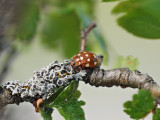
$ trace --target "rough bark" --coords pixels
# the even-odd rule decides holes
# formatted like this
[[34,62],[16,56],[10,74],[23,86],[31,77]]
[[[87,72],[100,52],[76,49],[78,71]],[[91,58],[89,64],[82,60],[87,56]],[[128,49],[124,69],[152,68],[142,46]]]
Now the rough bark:
[[[127,68],[120,68],[108,70],[100,69],[97,68],[93,70],[87,70],[85,76],[83,71],[82,74],[77,74],[78,78],[84,77],[82,78],[84,79],[78,79],[83,81],[86,83],[88,83],[93,86],[100,87],[100,86],[105,87],[120,86],[123,88],[129,87],[132,88],[144,89],[149,90],[154,98],[159,105],[160,101],[160,89],[159,85],[155,82],[154,81],[150,76],[146,74],[142,74],[142,73],[136,70],[132,72],[132,71]],[[36,97],[38,96],[27,97],[23,98],[18,94],[12,95],[10,90],[9,90],[5,87],[0,86],[0,108],[2,108],[8,104],[18,104],[24,101],[31,102],[31,103],[38,98]],[[72,76],[75,75],[74,71],[70,71],[74,74],[68,78],[67,77],[67,81],[75,80],[76,79]],[[39,98],[42,96],[37,97]]]

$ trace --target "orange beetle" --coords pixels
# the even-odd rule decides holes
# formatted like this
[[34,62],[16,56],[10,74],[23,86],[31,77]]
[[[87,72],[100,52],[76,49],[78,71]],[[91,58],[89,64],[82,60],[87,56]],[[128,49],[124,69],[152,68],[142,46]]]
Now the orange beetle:
[[94,53],[85,51],[86,52],[80,52],[72,58],[71,65],[73,68],[76,68],[80,66],[82,68],[93,68],[98,67],[101,65],[101,61],[103,61],[98,58],[103,58],[101,55],[100,57],[95,54]]

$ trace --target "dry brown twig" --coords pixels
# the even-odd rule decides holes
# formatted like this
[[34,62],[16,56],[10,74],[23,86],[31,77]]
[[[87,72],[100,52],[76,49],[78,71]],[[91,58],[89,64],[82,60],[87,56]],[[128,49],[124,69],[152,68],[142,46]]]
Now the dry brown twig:
[[93,23],[89,25],[86,29],[81,31],[81,42],[80,51],[85,51],[87,41],[87,37],[89,33],[90,33],[92,29],[96,27],[96,25],[97,24]]

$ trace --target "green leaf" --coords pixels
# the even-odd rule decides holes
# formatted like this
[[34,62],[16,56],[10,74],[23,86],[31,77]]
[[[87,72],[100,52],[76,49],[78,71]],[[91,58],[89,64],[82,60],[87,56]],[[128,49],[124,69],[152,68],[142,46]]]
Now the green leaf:
[[150,92],[146,90],[139,90],[138,94],[136,94],[133,96],[133,100],[132,101],[128,101],[124,103],[124,108],[125,108],[124,112],[128,114],[128,116],[129,114],[131,118],[136,119],[140,119],[142,118],[154,108],[154,99],[152,97]]
[[119,1],[121,0],[102,0],[102,2],[110,2]]
[[31,40],[34,36],[36,32],[38,22],[39,18],[39,11],[40,11],[39,7],[40,7],[38,3],[35,1],[31,1],[27,2],[27,1],[21,5],[24,6],[20,12],[22,13],[19,13],[19,17],[17,18],[17,22],[15,28],[16,34],[16,38],[19,40],[23,41],[27,41],[27,42]]
[[126,67],[130,69],[132,71],[133,71],[138,69],[139,61],[138,63],[138,58],[134,58],[133,56],[127,56],[125,59],[123,56],[119,56],[116,60],[114,64],[113,68],[122,68]]
[[79,52],[80,40],[80,23],[77,17],[77,16],[74,11],[70,11],[70,12],[66,14],[62,14],[52,13],[48,16],[46,17],[46,21],[42,29],[42,41],[43,45],[45,45],[50,48],[53,49],[59,47],[57,46],[62,47],[64,55],[68,58],[69,58],[74,55],[74,54]]
[[39,110],[43,119],[44,120],[52,120],[52,116],[51,116],[53,112],[53,108],[49,107],[48,108],[48,104],[53,103],[53,102],[56,98],[64,89],[64,87],[59,87],[61,88],[57,88],[54,93],[54,94],[49,97],[46,101],[42,101],[44,102],[40,105],[44,107],[40,108],[39,109]]
[[94,6],[96,2],[92,0],[75,0],[77,1],[73,0],[68,0],[66,1],[62,0],[56,0],[52,1],[55,2],[52,4],[56,5],[55,4],[59,6],[57,7],[61,7],[61,9],[65,7],[72,7],[74,9],[78,7],[81,7],[79,8],[83,9],[83,12],[84,10],[86,14],[87,13],[91,16],[93,16],[94,12]]
[[80,21],[78,16],[76,12],[75,11],[76,8],[79,7],[85,11],[85,12],[90,14],[91,17],[93,14],[93,10],[94,4],[93,0],[66,0],[68,1],[60,0],[53,0],[52,2],[51,0],[50,9],[48,9],[52,11],[46,11],[48,12],[45,16],[46,19],[42,27],[42,43],[49,48],[54,49],[61,48],[61,49],[64,54],[63,56],[66,58],[69,58],[79,52],[80,48],[80,37],[81,39],[80,33],[81,33],[80,29],[81,29],[80,25]]
[[49,107],[44,107],[43,109],[39,109],[41,115],[43,119],[44,120],[52,120],[52,116],[51,116],[53,112],[53,109]]
[[143,37],[145,38],[149,38],[156,39],[160,38],[160,15],[159,13],[160,9],[159,4],[160,6],[160,0],[126,0],[128,1],[123,1],[118,4],[113,10],[112,13],[124,13],[126,14],[121,14],[117,21],[118,21],[118,24],[124,28],[129,32],[137,36]]
[[67,120],[85,120],[83,108],[82,110],[81,106],[85,104],[83,101],[78,101],[78,97],[79,98],[81,94],[80,91],[77,90],[78,86],[78,82],[77,81],[73,81],[64,91],[59,94],[59,95],[55,100],[53,104],[50,104],[50,107],[56,107],[62,116]]
[[160,108],[156,108],[156,110],[154,114],[153,115],[153,120],[160,120]]
[[50,96],[47,100],[43,101],[42,106],[44,106],[48,107],[48,104],[50,104],[54,102],[54,101],[57,97],[64,89],[64,87],[59,87],[61,88],[57,88],[54,93],[54,94]]

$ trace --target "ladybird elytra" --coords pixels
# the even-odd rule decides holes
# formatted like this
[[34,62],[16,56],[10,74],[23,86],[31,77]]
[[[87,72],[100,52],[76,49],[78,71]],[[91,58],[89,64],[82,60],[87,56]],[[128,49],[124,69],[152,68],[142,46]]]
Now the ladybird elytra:
[[92,52],[88,52],[86,51],[84,52],[80,52],[72,58],[71,66],[74,67],[80,66],[84,68],[94,68],[99,66],[98,61],[98,56]]

